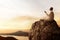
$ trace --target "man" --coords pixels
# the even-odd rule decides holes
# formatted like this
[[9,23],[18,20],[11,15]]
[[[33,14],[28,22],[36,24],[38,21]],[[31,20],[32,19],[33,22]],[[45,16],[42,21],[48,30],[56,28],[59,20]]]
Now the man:
[[53,7],[52,7],[48,10],[50,10],[50,14],[49,14],[45,11],[44,11],[48,17],[47,20],[52,21],[54,20],[54,16]]

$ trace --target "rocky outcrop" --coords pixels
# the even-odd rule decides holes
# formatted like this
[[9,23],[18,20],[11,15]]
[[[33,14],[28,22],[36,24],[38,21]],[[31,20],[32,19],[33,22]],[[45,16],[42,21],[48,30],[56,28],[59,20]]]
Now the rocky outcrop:
[[0,40],[18,40],[16,38],[12,37],[4,37],[0,36]]
[[5,40],[5,37],[0,36],[0,40]]
[[16,38],[12,37],[6,37],[5,40],[18,40]]
[[60,29],[57,24],[55,20],[51,21],[46,20],[42,19],[38,21],[36,21],[36,22],[32,24],[32,27],[29,34],[29,40],[58,40],[59,39],[60,40],[60,35],[59,37],[60,33]]

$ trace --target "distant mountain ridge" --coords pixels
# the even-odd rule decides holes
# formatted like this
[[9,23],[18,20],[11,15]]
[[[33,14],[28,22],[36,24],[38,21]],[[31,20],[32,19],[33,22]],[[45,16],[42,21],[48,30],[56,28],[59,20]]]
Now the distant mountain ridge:
[[17,32],[9,33],[1,33],[0,35],[10,35],[21,36],[28,36],[28,32],[18,31]]

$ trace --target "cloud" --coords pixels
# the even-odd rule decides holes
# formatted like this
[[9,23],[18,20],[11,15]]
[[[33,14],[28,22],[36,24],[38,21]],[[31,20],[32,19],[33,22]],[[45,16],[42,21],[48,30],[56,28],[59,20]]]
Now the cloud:
[[3,22],[5,23],[0,25],[0,29],[14,29],[19,30],[30,29],[33,22],[37,21],[38,20],[40,19],[28,16],[23,16],[21,17],[17,17],[12,19],[5,22]]

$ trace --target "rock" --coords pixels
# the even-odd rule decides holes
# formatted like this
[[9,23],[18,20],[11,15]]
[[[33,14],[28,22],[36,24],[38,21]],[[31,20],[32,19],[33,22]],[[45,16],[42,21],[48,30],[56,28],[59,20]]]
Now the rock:
[[[58,40],[59,37],[60,39],[60,36],[57,35],[60,35],[60,29],[57,24],[55,20],[51,21],[47,21],[47,20],[42,19],[38,21],[36,21],[36,22],[32,24],[32,27],[29,34],[29,40],[55,40],[55,37],[56,39],[57,40]],[[56,37],[56,36],[57,36],[58,37]]]
[[9,40],[18,40],[16,38],[12,37],[7,37],[4,39]]
[[5,40],[5,37],[0,36],[0,40]]
[[0,40],[18,40],[16,38],[12,37],[4,37],[0,36]]

